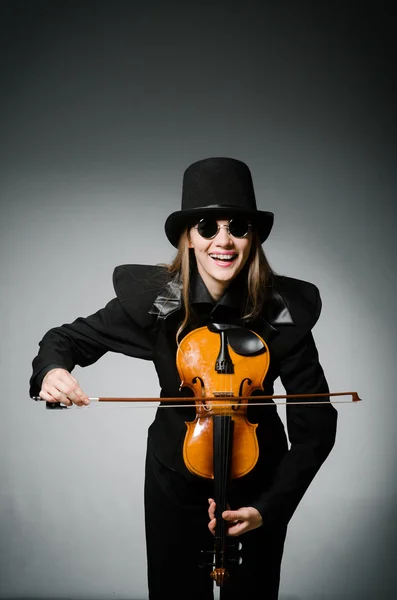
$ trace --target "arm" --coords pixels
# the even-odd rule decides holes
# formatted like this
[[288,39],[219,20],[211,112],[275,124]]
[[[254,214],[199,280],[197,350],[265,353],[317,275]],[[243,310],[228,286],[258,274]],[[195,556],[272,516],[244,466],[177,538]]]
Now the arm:
[[[333,447],[336,434],[337,412],[332,404],[325,403],[312,405],[287,405],[287,420],[288,434],[291,446],[279,465],[271,487],[252,504],[261,513],[264,524],[280,520],[286,524],[296,509],[305,492]],[[327,393],[329,389],[321,366],[318,359],[318,353],[310,331],[293,350],[280,363],[280,377],[287,394],[302,393]],[[323,401],[327,398],[314,398],[313,401]]]
[[[125,312],[118,299],[114,299],[102,309],[89,317],[76,319],[73,323],[54,328],[47,332],[39,344],[40,349],[38,354],[33,361],[33,371],[30,383],[30,395],[34,396],[39,394],[42,382],[48,374],[47,382],[51,372],[63,370],[70,373],[76,365],[87,366],[95,362],[108,351],[117,352],[148,360],[152,359],[152,345],[150,332],[142,328]],[[68,379],[69,384],[72,385],[72,380]]]

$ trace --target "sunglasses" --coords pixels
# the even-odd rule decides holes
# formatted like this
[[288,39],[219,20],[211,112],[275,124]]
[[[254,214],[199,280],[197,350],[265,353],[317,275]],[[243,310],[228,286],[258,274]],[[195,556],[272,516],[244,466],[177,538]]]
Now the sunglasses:
[[215,238],[219,231],[222,227],[227,229],[228,234],[236,238],[243,238],[247,236],[252,226],[250,222],[244,217],[231,218],[228,224],[219,225],[215,218],[203,218],[194,226],[202,238],[211,239]]

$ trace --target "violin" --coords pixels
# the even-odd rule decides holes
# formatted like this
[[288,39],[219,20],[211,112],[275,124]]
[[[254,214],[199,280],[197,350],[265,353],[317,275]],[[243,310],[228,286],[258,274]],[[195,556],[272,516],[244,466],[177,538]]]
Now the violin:
[[[248,398],[254,390],[263,390],[262,385],[269,366],[269,353],[267,345],[259,335],[239,327],[215,324],[196,329],[184,337],[178,348],[176,362],[181,382],[180,389],[189,388],[195,393],[196,417],[192,422],[186,422],[187,429],[183,449],[183,456],[186,467],[194,474],[206,478],[214,478],[214,462],[219,456],[230,456],[230,474],[232,478],[242,477],[252,470],[258,459],[259,452],[256,432],[257,424],[250,423],[247,419]],[[214,434],[214,427],[219,427],[222,443]]]
[[250,423],[247,418],[248,397],[256,390],[261,390],[270,363],[269,350],[264,340],[257,334],[244,328],[231,325],[213,324],[193,330],[185,336],[178,347],[176,361],[181,383],[180,389],[188,387],[195,395],[196,415],[194,420],[186,423],[187,428],[183,448],[184,463],[190,472],[201,477],[214,479],[214,495],[216,502],[216,523],[213,566],[211,577],[219,587],[229,576],[226,542],[226,524],[221,515],[227,507],[227,487],[230,479],[242,477],[252,470],[257,462],[259,454],[256,432],[257,424]]

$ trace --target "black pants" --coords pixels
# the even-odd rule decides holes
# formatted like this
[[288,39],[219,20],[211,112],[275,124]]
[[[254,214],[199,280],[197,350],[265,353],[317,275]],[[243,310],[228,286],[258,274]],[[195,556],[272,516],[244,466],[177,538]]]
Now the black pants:
[[[208,528],[208,499],[212,494],[212,482],[197,477],[190,480],[160,465],[149,450],[146,460],[145,495],[145,519],[146,533],[149,600],[161,600],[170,597],[174,600],[212,600],[214,584],[210,576],[211,567],[202,567],[202,551],[212,552],[214,539]],[[272,528],[261,527],[238,538],[229,538],[232,543],[240,541],[242,545],[241,556],[243,562],[232,569],[228,580],[222,587],[222,600],[240,600],[244,598],[251,600],[278,600],[281,561],[286,533],[286,527]]]

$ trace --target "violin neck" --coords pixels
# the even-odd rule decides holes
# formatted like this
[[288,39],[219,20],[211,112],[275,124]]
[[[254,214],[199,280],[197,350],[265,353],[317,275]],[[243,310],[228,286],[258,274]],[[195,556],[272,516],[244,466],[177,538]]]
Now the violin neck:
[[213,445],[214,493],[214,498],[216,502],[215,558],[215,568],[226,568],[226,523],[222,517],[222,513],[227,507],[227,495],[230,472],[233,431],[233,421],[231,416],[213,415]]

